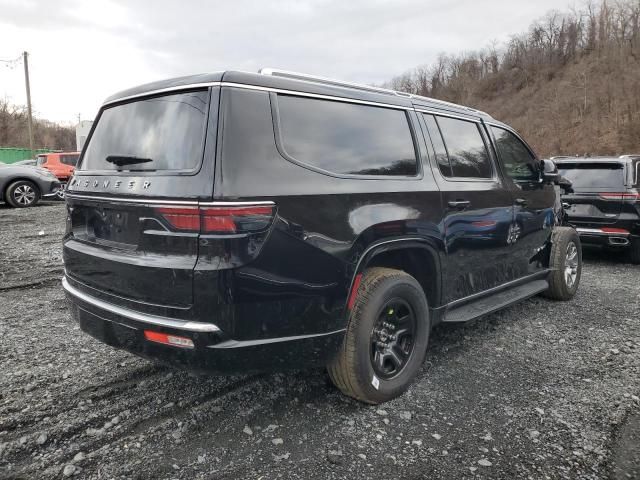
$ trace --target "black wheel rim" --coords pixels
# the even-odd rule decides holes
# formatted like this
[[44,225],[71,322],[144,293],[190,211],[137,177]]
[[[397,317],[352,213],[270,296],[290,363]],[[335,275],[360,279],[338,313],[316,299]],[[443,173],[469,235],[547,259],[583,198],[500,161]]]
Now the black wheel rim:
[[387,302],[378,314],[371,336],[371,361],[376,376],[386,380],[393,378],[400,374],[409,361],[413,352],[416,329],[416,320],[414,312],[408,302],[399,298],[393,298]]

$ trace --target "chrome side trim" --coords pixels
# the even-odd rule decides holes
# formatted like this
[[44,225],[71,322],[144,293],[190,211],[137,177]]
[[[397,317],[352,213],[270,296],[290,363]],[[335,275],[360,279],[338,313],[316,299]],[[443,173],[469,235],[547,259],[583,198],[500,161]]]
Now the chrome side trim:
[[[293,90],[282,89],[230,82],[206,82],[200,83],[180,85],[138,93],[104,102],[102,107],[138,98],[167,93],[200,88],[206,88],[214,86],[221,86],[232,87],[286,94],[353,103],[405,110],[415,110],[414,106],[403,106],[379,102],[365,101],[352,98],[309,93]],[[436,104],[468,111],[473,115],[492,117],[485,112],[461,105],[436,99],[382,88],[330,80],[303,74],[296,74],[292,72],[286,72],[291,74],[289,77],[311,83],[319,83],[331,86],[344,86],[373,92],[389,94],[410,100],[425,100]],[[263,69],[266,75],[273,75],[267,72],[277,72],[273,69]],[[417,110],[429,113],[436,113],[426,110]],[[448,115],[457,118],[466,118],[453,115]],[[286,74],[281,76],[286,78]]]
[[195,200],[194,201],[178,200],[163,200],[143,198],[130,198],[124,197],[102,196],[86,195],[70,193],[66,193],[66,197],[73,199],[93,200],[126,203],[158,205],[195,206],[236,206],[259,205],[276,205],[273,201],[208,201],[203,202]]
[[102,106],[105,107],[105,106],[137,98],[172,92],[177,91],[193,89],[200,88],[207,88],[213,86],[219,86],[222,82],[208,82],[204,83],[199,83],[183,85],[179,85],[170,87],[143,92],[136,94],[118,98],[109,101],[105,101]]
[[452,114],[438,110],[434,110],[415,107],[415,111],[418,112],[447,117],[469,121],[481,124],[482,120],[478,117],[473,117],[471,112],[468,117],[461,114],[461,115]]
[[505,290],[513,286],[517,286],[521,284],[524,284],[539,277],[543,277],[551,272],[551,269],[545,269],[538,272],[496,286],[454,301],[447,304],[445,308],[449,309],[469,302],[503,290]]
[[618,237],[619,236],[626,236],[630,235],[630,232],[606,232],[596,228],[576,228],[576,231],[580,234],[597,235]]
[[324,333],[303,335],[284,337],[240,341],[234,340],[229,340],[214,345],[210,345],[206,348],[217,349],[228,349],[248,347],[270,344],[309,339],[321,337],[327,337],[345,332],[346,328]]
[[65,276],[62,279],[62,285],[65,291],[73,297],[79,300],[95,307],[132,320],[153,326],[172,328],[192,332],[216,332],[220,331],[219,327],[211,323],[205,323],[173,319],[169,318],[146,314],[130,310],[107,302],[86,294],[71,286]]
[[355,99],[348,97],[333,96],[329,95],[317,94],[293,90],[284,89],[243,84],[228,82],[222,82],[222,87],[233,87],[246,89],[292,95],[313,98],[350,103],[375,106],[400,110],[414,110],[413,106],[405,106],[380,102],[368,101]]
[[165,200],[121,197],[103,196],[77,194],[68,192],[66,194],[66,198],[87,200],[108,201],[127,203],[145,204],[176,205],[198,205],[198,201]]

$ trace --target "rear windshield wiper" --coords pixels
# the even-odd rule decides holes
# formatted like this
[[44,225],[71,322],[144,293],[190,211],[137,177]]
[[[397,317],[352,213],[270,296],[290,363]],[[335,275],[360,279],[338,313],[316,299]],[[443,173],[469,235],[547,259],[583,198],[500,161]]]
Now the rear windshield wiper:
[[116,155],[107,156],[105,160],[110,163],[112,163],[118,166],[130,165],[150,162],[154,161],[150,158],[144,158],[132,156]]

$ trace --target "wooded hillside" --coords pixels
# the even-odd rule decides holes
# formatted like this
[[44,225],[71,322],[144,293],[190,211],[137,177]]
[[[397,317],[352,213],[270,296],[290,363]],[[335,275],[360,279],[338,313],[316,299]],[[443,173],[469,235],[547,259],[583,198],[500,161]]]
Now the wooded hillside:
[[475,107],[516,128],[541,156],[565,154],[605,154],[640,153],[640,0],[622,0],[614,2],[591,3],[580,9],[563,12],[554,11],[532,24],[528,32],[515,36],[504,45],[491,45],[480,51],[462,54],[441,54],[434,64],[417,68],[389,81],[391,88]]
[[[7,147],[29,147],[29,142],[27,122],[27,113],[25,108],[11,105],[0,99],[0,146]],[[75,150],[76,146],[75,133],[74,129],[69,127],[64,127],[49,121],[34,118],[34,148],[44,148],[66,150]]]

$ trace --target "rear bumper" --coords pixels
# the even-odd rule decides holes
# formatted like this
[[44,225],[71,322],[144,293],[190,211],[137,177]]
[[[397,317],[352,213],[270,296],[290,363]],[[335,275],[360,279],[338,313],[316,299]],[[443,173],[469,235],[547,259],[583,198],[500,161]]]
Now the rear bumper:
[[[146,314],[111,304],[78,290],[63,277],[63,282],[72,316],[79,324],[82,330],[100,341],[116,348],[123,349],[140,356],[182,368],[223,374],[258,371],[290,370],[325,365],[340,347],[345,330],[317,334],[289,337],[237,341],[230,338],[213,323],[180,320]],[[193,341],[193,348],[164,345],[145,340],[144,330],[186,337]]]
[[632,238],[631,234],[628,230],[624,229],[591,228],[579,227],[575,229],[579,235],[582,242],[586,244],[590,244],[617,247],[624,247],[629,246]]

